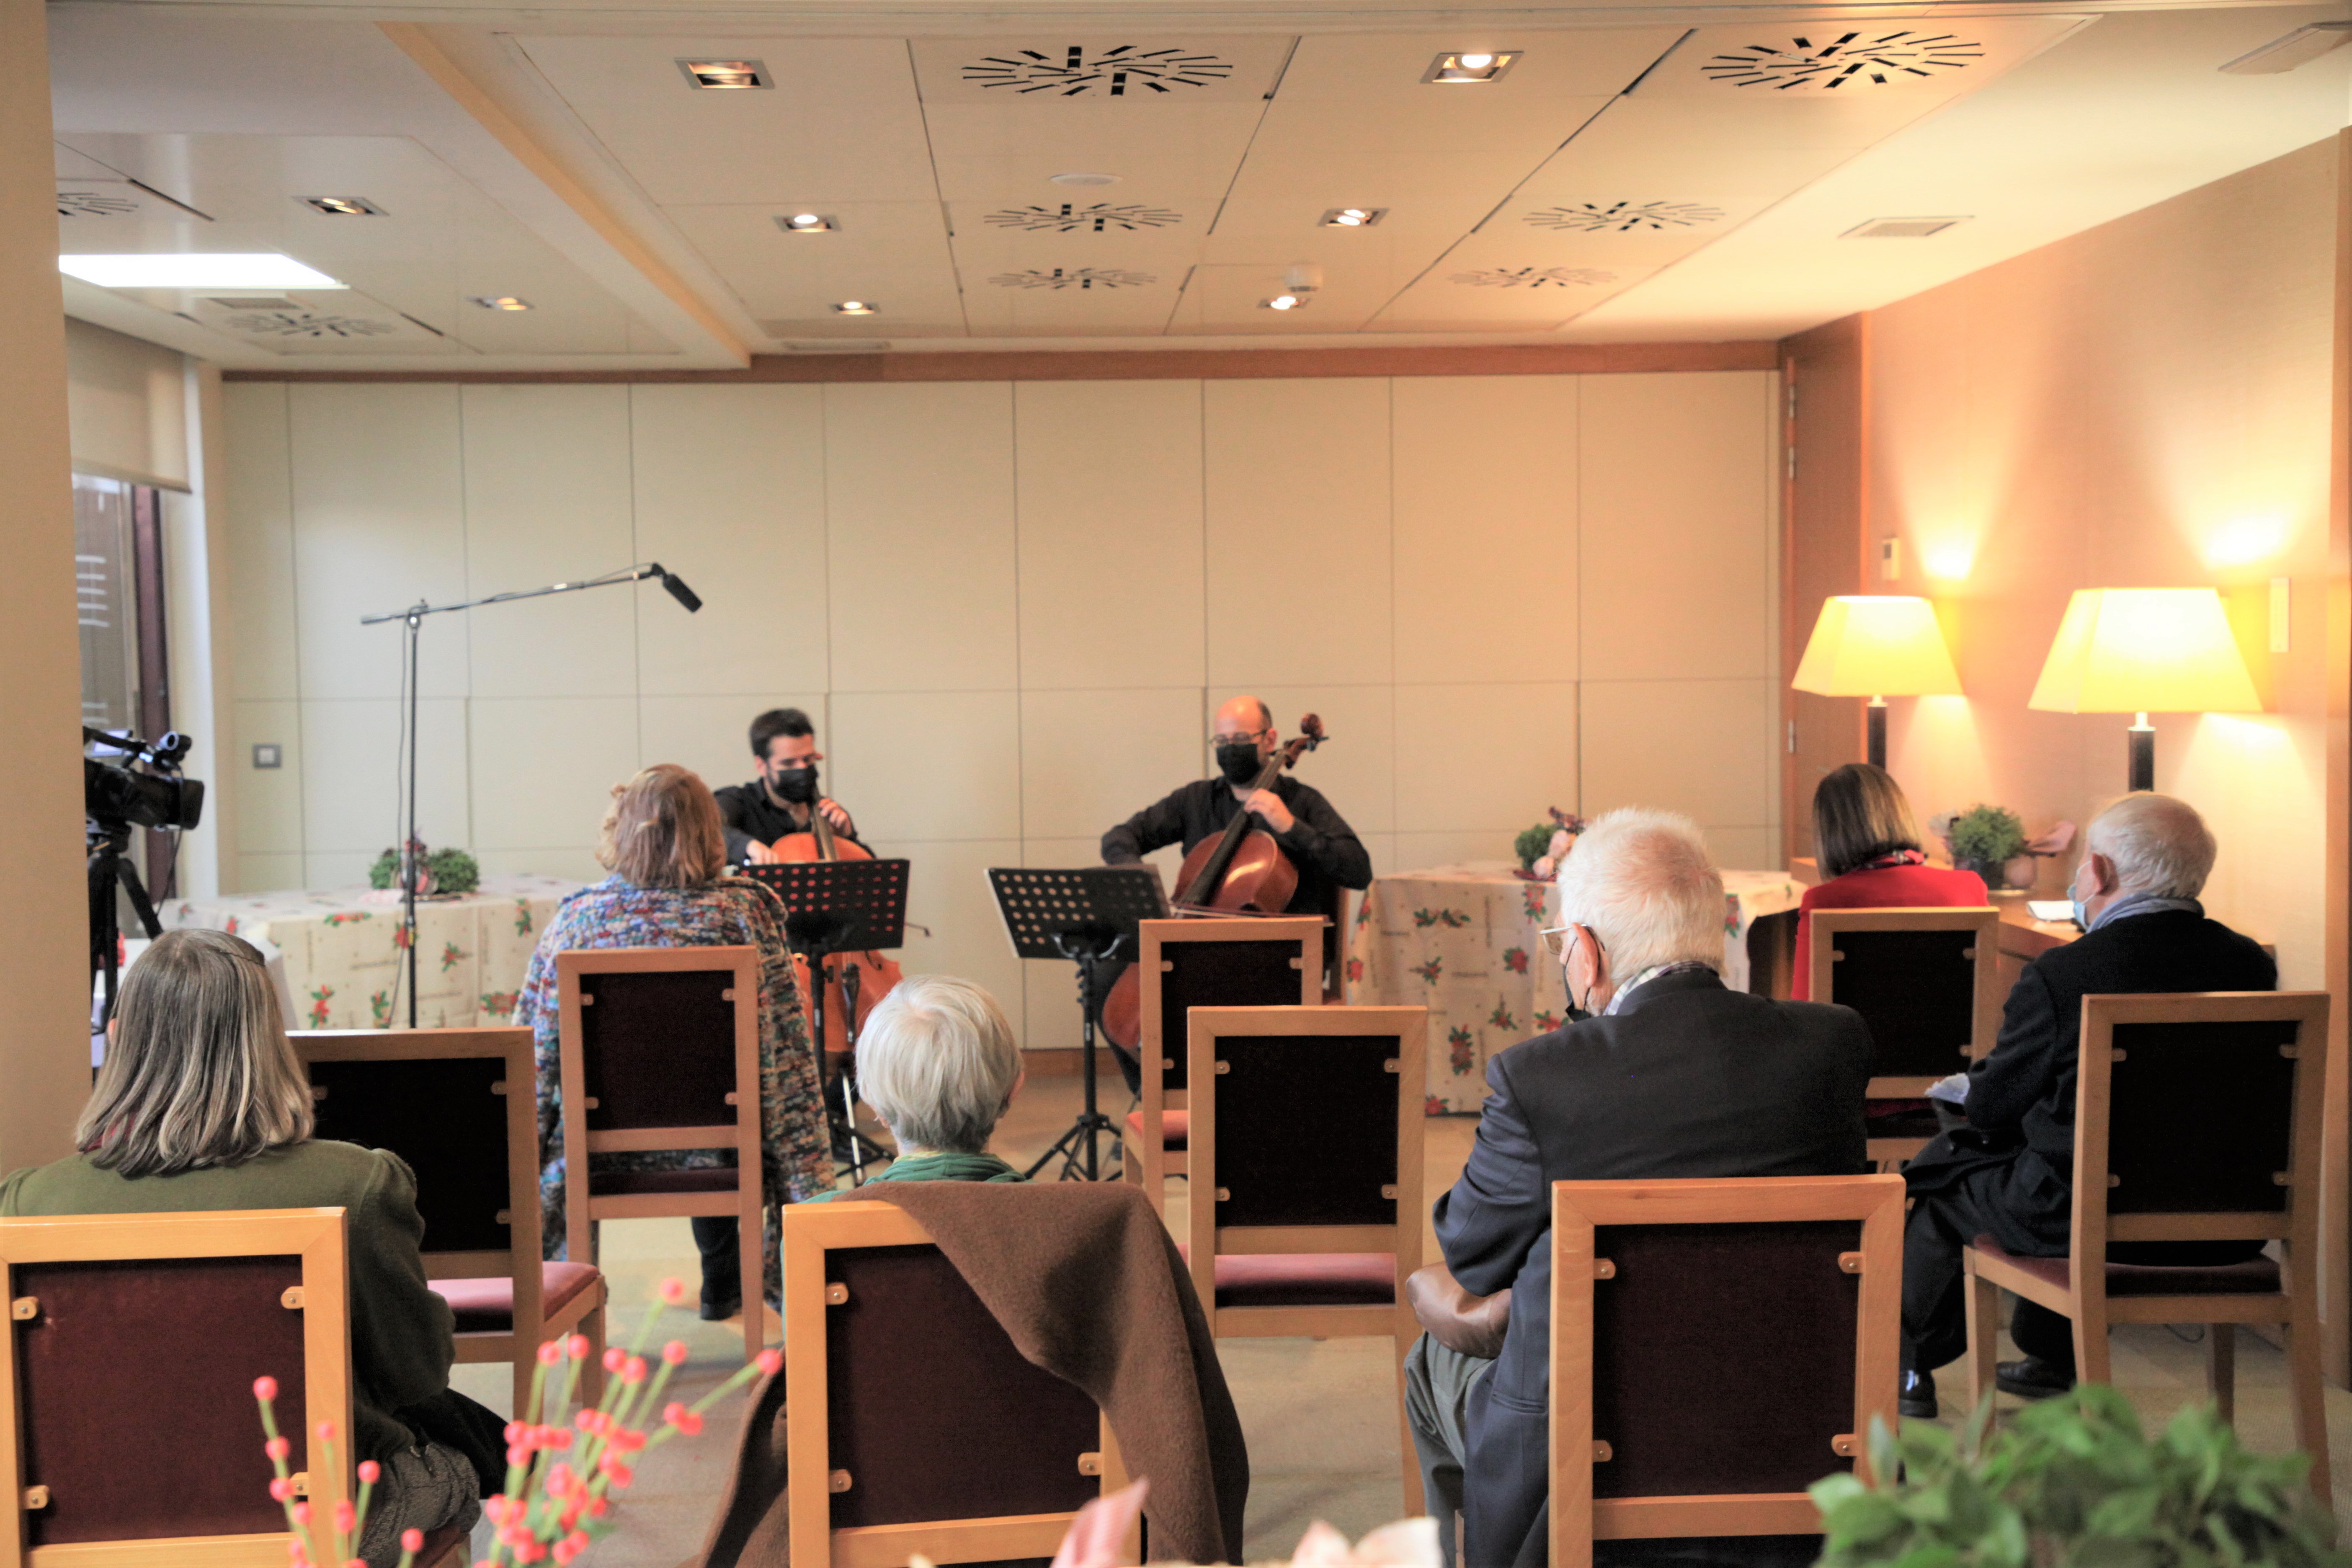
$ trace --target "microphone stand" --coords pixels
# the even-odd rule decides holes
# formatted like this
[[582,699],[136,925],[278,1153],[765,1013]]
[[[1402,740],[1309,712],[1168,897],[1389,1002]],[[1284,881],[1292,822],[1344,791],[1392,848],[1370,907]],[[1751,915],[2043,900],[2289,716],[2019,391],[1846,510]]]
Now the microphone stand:
[[422,867],[417,863],[417,777],[420,628],[425,616],[659,578],[665,589],[690,613],[698,611],[702,604],[684,582],[655,562],[592,578],[493,595],[458,603],[434,605],[421,601],[404,610],[362,616],[361,625],[373,625],[398,621],[404,624],[407,696],[406,728],[406,806],[400,856],[406,965],[408,1026],[417,1027],[419,971],[415,904]]

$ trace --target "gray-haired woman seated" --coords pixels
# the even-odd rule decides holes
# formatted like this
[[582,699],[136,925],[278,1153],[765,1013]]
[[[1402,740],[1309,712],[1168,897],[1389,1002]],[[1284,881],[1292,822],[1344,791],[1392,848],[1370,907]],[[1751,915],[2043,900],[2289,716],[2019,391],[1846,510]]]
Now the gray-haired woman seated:
[[[987,1150],[988,1141],[1024,1080],[1019,1046],[998,1003],[984,988],[966,980],[942,974],[907,976],[873,1009],[856,1046],[859,1094],[890,1131],[898,1149],[896,1160],[874,1182],[952,1181],[1021,1182],[1027,1178]],[[854,1188],[812,1200],[854,1195]]]

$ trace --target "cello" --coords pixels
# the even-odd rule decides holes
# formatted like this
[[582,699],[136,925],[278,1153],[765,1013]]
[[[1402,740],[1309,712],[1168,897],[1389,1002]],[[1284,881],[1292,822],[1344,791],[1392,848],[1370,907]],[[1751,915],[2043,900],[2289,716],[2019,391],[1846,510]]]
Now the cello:
[[[1270,916],[1284,913],[1298,885],[1298,869],[1251,812],[1241,809],[1216,837],[1202,840],[1183,859],[1171,908],[1179,918]],[[1112,1042],[1131,1054],[1139,1046],[1141,1026],[1139,973],[1131,962],[1113,984],[1103,1006],[1102,1029]],[[1309,712],[1299,722],[1300,734],[1269,756],[1247,793],[1270,788],[1282,773],[1328,738],[1318,715]]]
[[[845,1006],[826,1008],[823,1048],[829,1053],[846,1053],[876,1005],[904,977],[900,965],[877,950],[836,952],[824,959],[824,982],[848,1001]],[[840,841],[819,805],[810,805],[810,829],[782,836],[766,847],[774,862],[793,862],[873,859],[872,854],[855,840]],[[814,996],[805,959],[796,952],[793,960],[804,1000]],[[814,1020],[804,1017],[813,1030]]]

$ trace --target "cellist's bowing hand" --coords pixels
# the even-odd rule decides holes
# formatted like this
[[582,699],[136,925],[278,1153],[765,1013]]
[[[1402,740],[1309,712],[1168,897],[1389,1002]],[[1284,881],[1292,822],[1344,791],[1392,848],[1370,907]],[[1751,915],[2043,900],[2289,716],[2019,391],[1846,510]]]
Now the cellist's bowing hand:
[[773,863],[775,856],[767,844],[754,839],[748,842],[745,859],[747,864],[761,864]]
[[1257,816],[1275,835],[1287,834],[1296,825],[1296,818],[1279,795],[1271,789],[1261,789],[1253,793],[1244,804],[1244,809]]
[[851,816],[838,803],[829,797],[824,797],[818,801],[816,809],[823,814],[835,832],[855,837]]

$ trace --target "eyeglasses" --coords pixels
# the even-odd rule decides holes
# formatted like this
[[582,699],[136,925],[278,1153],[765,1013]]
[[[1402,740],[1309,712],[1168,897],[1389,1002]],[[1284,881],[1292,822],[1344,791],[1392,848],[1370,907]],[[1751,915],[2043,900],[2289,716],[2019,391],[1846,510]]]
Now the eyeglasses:
[[1562,959],[1570,933],[1580,929],[1587,931],[1591,936],[1596,951],[1605,952],[1605,947],[1596,932],[1591,931],[1590,927],[1581,927],[1575,922],[1569,922],[1559,927],[1539,930],[1538,934],[1547,953],[1555,961]]
[[1209,742],[1213,748],[1229,743],[1254,742],[1272,731],[1263,729],[1255,732],[1213,733]]

